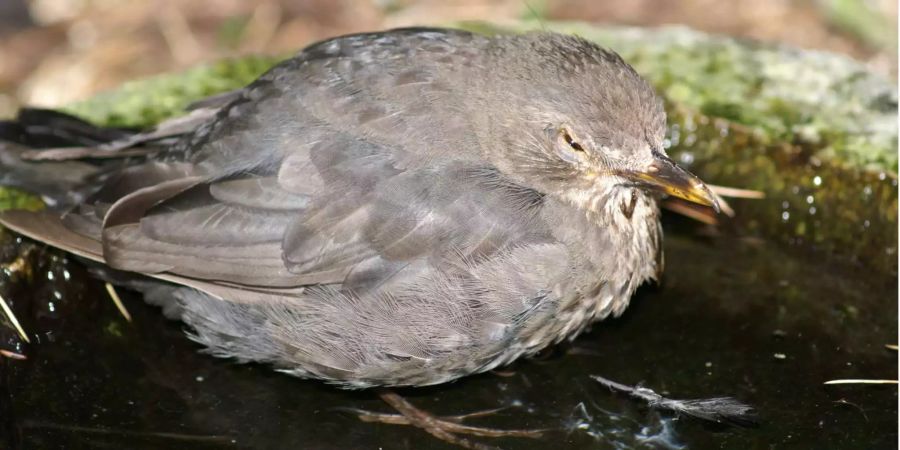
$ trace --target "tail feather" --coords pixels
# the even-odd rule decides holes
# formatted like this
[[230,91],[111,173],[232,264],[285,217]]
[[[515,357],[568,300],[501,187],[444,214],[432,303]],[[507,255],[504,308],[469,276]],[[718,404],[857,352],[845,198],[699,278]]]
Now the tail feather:
[[31,148],[46,148],[80,146],[95,146],[130,136],[134,131],[112,128],[99,127],[74,116],[53,110],[29,108],[21,109],[15,120],[7,121],[0,121],[0,140],[14,143]]
[[24,156],[30,153],[45,151],[50,152],[69,147],[89,148],[128,138],[134,131],[96,126],[74,116],[56,111],[41,109],[22,109],[14,120],[0,121],[0,186],[17,188],[39,195],[52,210],[65,210],[91,193],[91,186],[95,185],[97,177],[110,167],[121,163],[114,161],[71,160],[34,162]]
[[112,169],[141,160],[160,151],[175,152],[178,148],[171,145],[215,117],[220,112],[221,104],[234,97],[234,93],[218,98],[213,98],[195,108],[185,115],[167,120],[144,132],[126,129],[99,127],[74,116],[57,111],[42,109],[22,109],[15,120],[0,121],[0,186],[16,187],[40,195],[51,208],[62,211],[78,203],[92,193],[92,189],[102,184],[99,179]]
[[75,204],[86,195],[81,193],[90,182],[101,170],[98,166],[80,161],[71,161],[47,163],[39,163],[23,161],[21,157],[22,152],[28,151],[28,147],[0,141],[0,187],[14,187],[40,196],[51,209],[62,211]]

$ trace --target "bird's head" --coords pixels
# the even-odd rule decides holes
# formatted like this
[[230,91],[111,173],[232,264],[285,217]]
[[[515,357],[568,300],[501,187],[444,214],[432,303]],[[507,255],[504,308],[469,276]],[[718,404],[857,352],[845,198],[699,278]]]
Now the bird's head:
[[580,207],[595,209],[599,200],[635,189],[659,192],[718,209],[715,197],[702,181],[679,166],[666,155],[663,145],[666,119],[662,103],[647,82],[616,54],[579,38],[555,34],[538,33],[508,38],[502,45],[507,49],[497,52],[500,62],[504,56],[526,54],[526,61],[505,65],[509,70],[497,70],[495,79],[507,88],[497,90],[506,109],[488,119],[495,157],[488,156],[505,172],[546,193],[564,198]]

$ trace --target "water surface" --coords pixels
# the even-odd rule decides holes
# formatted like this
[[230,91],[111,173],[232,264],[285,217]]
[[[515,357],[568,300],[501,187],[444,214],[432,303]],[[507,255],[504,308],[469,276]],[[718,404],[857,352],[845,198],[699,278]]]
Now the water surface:
[[[508,449],[728,448],[869,449],[897,448],[897,386],[823,386],[825,380],[840,378],[897,378],[897,354],[883,346],[897,343],[897,278],[813,255],[805,256],[756,240],[732,236],[698,237],[694,226],[670,220],[667,226],[665,280],[661,286],[643,286],[623,317],[596,324],[591,332],[536,359],[520,361],[499,372],[470,377],[448,385],[400,391],[420,408],[447,415],[508,406],[494,416],[472,420],[471,424],[510,428],[550,428],[540,442],[520,438],[480,439]],[[240,365],[198,353],[199,347],[184,336],[182,324],[164,319],[158,309],[145,305],[137,294],[120,292],[134,322],[125,322],[100,283],[90,278],[80,263],[26,243],[18,245],[7,235],[0,254],[6,264],[31,247],[32,277],[3,271],[0,293],[11,300],[33,343],[19,348],[29,359],[22,361],[0,358],[0,448],[217,448],[392,449],[453,448],[412,427],[359,422],[349,408],[390,412],[389,408],[370,392],[350,392],[276,373],[264,365]],[[589,378],[593,373],[628,384],[640,383],[677,399],[729,395],[756,406],[763,421],[758,427],[745,429],[714,426],[651,410],[621,394],[612,393]],[[6,349],[16,339],[4,334]]]

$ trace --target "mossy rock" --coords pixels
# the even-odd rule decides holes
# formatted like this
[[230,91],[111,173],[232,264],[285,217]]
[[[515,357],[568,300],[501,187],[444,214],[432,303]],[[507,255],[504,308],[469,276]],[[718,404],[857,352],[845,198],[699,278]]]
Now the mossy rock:
[[[463,23],[460,27],[484,33],[519,32],[541,28],[578,35],[616,50],[657,88],[666,99],[670,122],[669,153],[711,183],[765,191],[767,199],[734,202],[739,216],[736,224],[748,233],[857,260],[863,265],[892,274],[897,272],[897,89],[857,62],[834,54],[772,46],[714,36],[679,27],[649,29],[552,22],[499,27],[481,23]],[[280,59],[276,57],[251,57],[199,67],[180,73],[127,83],[119,89],[73,105],[65,109],[104,126],[144,127],[178,114],[192,101],[246,84]]]

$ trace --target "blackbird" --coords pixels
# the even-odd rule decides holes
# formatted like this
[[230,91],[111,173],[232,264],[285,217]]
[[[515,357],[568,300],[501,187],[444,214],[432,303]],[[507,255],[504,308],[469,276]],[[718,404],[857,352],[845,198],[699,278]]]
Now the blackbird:
[[597,320],[622,313],[636,288],[662,270],[662,234],[656,197],[665,194],[716,208],[716,198],[701,181],[676,165],[664,151],[665,112],[653,89],[618,54],[577,37],[544,32],[491,36],[446,29],[413,28],[338,37],[309,46],[242,89],[201,101],[191,114],[144,133],[114,136],[100,144],[40,151],[9,143],[3,152],[16,155],[2,182],[30,187],[27,177],[15,178],[16,165],[74,163],[77,158],[95,162],[44,197],[54,206],[43,212],[7,211],[0,218],[6,227],[120,271],[146,275],[155,281],[122,282],[145,292],[148,300],[191,326],[190,336],[217,356],[271,364],[283,372],[353,388],[430,385],[489,370],[573,337]]

